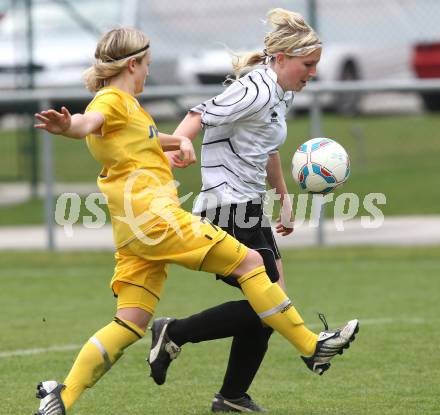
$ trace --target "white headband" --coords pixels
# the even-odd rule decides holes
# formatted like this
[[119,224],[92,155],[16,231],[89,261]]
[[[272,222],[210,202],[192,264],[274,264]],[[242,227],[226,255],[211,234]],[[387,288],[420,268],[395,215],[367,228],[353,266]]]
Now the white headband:
[[[322,43],[320,41],[319,43],[294,49],[289,53],[285,54],[291,56],[296,56],[297,53],[300,53],[307,50],[320,48],[322,47]],[[265,64],[269,64],[267,63],[272,59],[274,55],[270,55],[267,53],[267,49],[263,49],[263,53],[265,56]]]
[[322,47],[322,43],[318,43],[316,44],[307,46],[298,48],[297,49],[293,49],[290,53],[290,54],[303,52],[304,51],[312,49],[320,48]]

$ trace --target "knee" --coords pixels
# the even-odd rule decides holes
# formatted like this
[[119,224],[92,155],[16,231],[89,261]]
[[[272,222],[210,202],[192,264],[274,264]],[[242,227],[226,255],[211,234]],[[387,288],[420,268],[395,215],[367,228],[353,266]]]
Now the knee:
[[262,257],[256,250],[250,249],[249,250],[246,256],[241,265],[242,265],[244,269],[244,273],[251,271],[256,268],[264,265],[264,262]]
[[259,329],[255,331],[255,345],[265,352],[267,351],[269,340],[274,331],[272,328],[265,326],[262,325],[260,320],[260,325]]
[[240,264],[233,272],[232,275],[236,277],[239,277],[255,269],[256,268],[264,265],[263,259],[259,253],[255,250],[249,249],[245,258]]
[[250,248],[248,254],[245,259],[248,263],[251,270],[257,267],[264,265],[264,262],[262,257],[258,251],[251,249]]
[[255,353],[264,355],[268,348],[269,340],[273,332],[273,328],[265,327],[261,324],[261,320],[253,324],[245,331],[241,333],[237,336],[234,336],[234,340],[246,343],[250,346],[247,346]]
[[151,314],[139,308],[122,308],[117,310],[116,317],[120,318],[120,319],[128,321],[132,323],[142,330],[145,333],[149,322],[151,318]]

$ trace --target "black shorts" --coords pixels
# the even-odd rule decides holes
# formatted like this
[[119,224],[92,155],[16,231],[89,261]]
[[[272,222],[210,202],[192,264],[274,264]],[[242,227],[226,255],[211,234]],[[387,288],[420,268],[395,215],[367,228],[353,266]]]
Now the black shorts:
[[[211,210],[201,212],[201,216],[206,217],[212,222],[226,231],[246,246],[259,252],[263,259],[267,274],[273,283],[279,280],[279,274],[276,265],[276,260],[281,258],[275,239],[273,235],[269,219],[264,215],[261,200],[258,200],[240,204],[225,205]],[[238,281],[233,277],[216,276],[232,286],[239,287]]]

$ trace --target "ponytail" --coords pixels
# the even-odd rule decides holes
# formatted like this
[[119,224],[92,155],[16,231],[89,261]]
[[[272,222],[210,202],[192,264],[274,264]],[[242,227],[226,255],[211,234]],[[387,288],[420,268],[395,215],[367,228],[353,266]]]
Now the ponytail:
[[266,34],[264,41],[265,47],[264,51],[257,51],[243,54],[233,53],[233,69],[237,80],[243,71],[252,67],[268,63],[274,56],[277,52],[282,52],[290,56],[306,56],[322,46],[319,38],[315,31],[308,25],[300,14],[280,8],[276,8],[269,11],[267,15],[268,22],[273,26],[274,30]]

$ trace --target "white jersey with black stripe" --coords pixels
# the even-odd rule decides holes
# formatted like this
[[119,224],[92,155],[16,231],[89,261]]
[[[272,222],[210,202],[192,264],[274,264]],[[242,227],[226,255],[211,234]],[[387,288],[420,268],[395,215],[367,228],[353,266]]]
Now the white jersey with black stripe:
[[241,203],[261,197],[266,191],[266,167],[269,155],[276,152],[285,140],[287,132],[285,117],[293,99],[293,92],[284,92],[277,82],[277,75],[270,67],[256,69],[234,82],[221,94],[191,109],[191,111],[200,113],[204,131],[201,155],[202,188],[193,208],[194,213],[224,205],[235,203]]

